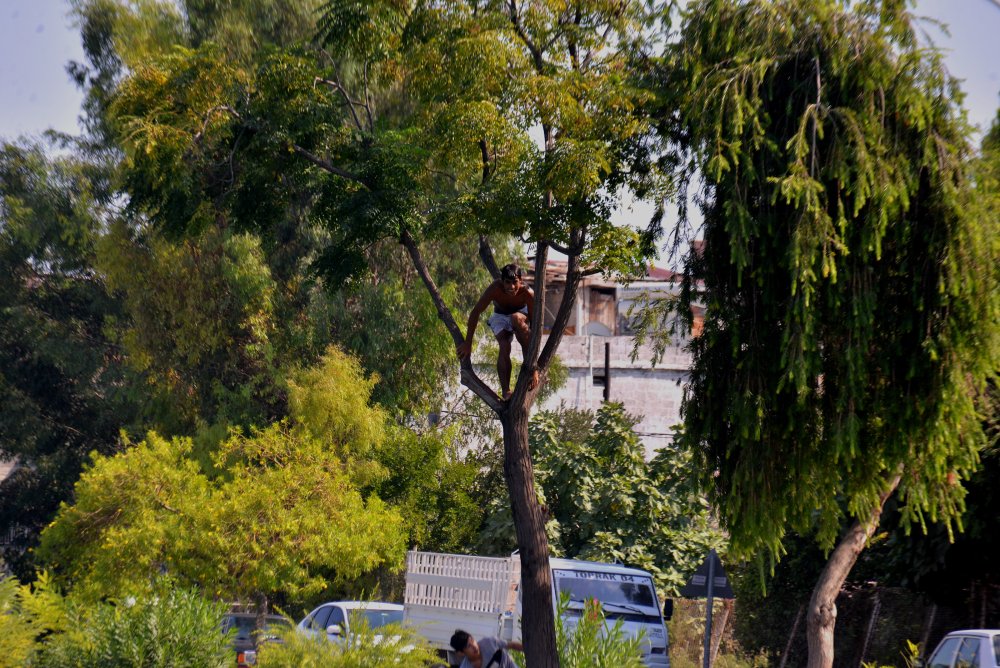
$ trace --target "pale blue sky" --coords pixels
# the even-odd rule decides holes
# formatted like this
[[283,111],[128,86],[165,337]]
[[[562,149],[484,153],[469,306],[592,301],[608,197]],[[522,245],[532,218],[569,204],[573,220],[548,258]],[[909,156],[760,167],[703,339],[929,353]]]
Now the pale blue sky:
[[[82,60],[79,34],[68,16],[69,5],[61,0],[0,0],[0,137],[10,139],[22,134],[37,134],[49,127],[68,132],[78,132],[77,119],[81,99],[64,67],[71,60]],[[972,122],[984,128],[993,120],[1000,101],[1000,0],[919,0],[916,12],[950,24],[951,37],[946,37],[930,25],[928,30],[939,44],[947,50],[947,65],[954,75],[963,80],[963,88],[968,96],[966,103]]]

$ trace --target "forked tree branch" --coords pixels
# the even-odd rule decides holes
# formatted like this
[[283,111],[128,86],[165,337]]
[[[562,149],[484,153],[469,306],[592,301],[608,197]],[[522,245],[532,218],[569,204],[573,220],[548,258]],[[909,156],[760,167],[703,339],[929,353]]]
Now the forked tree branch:
[[[539,368],[543,369],[547,368],[563,336],[574,306],[578,286],[582,276],[579,270],[579,253],[572,253],[567,256],[568,262],[565,286],[559,308],[554,320],[549,336],[537,362]],[[573,248],[582,247],[585,243],[586,233],[584,229],[576,228],[571,233],[571,244]]]
[[[438,312],[439,317],[450,333],[456,346],[462,345],[465,339],[450,310],[444,301],[439,289],[431,276],[428,268],[423,259],[416,241],[408,231],[404,230],[400,236],[400,241],[406,249],[417,272],[424,283]],[[462,359],[460,364],[461,368],[460,374],[461,382],[484,401],[498,415],[502,413],[504,409],[503,403],[499,396],[485,383],[478,376],[473,368],[470,356]]]
[[328,80],[318,76],[314,78],[313,88],[318,83],[322,83],[327,85],[339,92],[346,102],[349,108],[355,124],[359,131],[364,132],[364,129],[356,112],[355,106],[366,106],[358,101],[351,99],[346,89],[337,81]]
[[547,263],[548,243],[544,240],[538,240],[536,246],[535,265],[533,318],[530,324],[531,334],[528,347],[524,350],[523,361],[511,400],[512,403],[520,403],[526,395],[537,392],[538,386],[529,391],[530,380],[536,371],[542,372],[545,368],[539,368],[537,362],[544,322],[546,287],[546,279],[545,270]]

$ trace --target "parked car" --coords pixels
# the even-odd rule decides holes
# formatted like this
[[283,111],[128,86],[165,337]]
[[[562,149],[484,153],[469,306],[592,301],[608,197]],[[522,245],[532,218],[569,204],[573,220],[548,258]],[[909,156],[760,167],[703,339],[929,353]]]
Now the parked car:
[[942,639],[924,666],[928,668],[998,668],[1000,664],[1000,629],[971,629],[950,632]]
[[253,613],[228,613],[223,618],[221,628],[223,634],[234,631],[232,646],[236,655],[236,668],[245,668],[256,665],[256,646],[263,642],[280,642],[277,631],[291,626],[289,620],[278,615],[266,615],[262,632],[257,630],[257,615]]
[[305,635],[316,638],[325,636],[329,641],[340,642],[351,635],[351,624],[363,618],[370,629],[375,630],[388,624],[401,624],[403,620],[403,606],[398,604],[370,601],[336,601],[322,604],[307,615],[298,625],[298,630]]

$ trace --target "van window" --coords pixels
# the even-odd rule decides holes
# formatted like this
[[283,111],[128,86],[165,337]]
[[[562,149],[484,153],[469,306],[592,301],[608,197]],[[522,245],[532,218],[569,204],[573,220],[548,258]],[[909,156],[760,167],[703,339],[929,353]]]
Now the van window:
[[610,618],[631,613],[646,617],[654,616],[659,622],[659,605],[651,579],[647,577],[608,573],[562,570],[553,570],[558,594],[567,593],[573,602],[582,603],[590,599],[595,599],[601,602]]

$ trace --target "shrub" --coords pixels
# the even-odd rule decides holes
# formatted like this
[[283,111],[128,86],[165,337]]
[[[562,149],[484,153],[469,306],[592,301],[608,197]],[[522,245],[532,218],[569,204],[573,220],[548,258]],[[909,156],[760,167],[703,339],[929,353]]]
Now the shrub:
[[0,660],[6,666],[30,666],[38,652],[38,639],[44,635],[60,629],[64,621],[62,599],[53,587],[47,574],[42,572],[34,586],[22,585],[13,577],[0,578]]
[[565,622],[564,615],[569,606],[569,597],[565,593],[560,598],[556,618],[557,645],[561,668],[642,668],[642,642],[645,636],[630,637],[623,632],[621,619],[609,627],[600,603],[595,600],[587,601],[579,621],[574,624]]
[[207,601],[194,591],[179,589],[170,589],[161,594],[138,599],[128,598],[114,602],[89,605],[73,604],[68,607],[68,621],[65,632],[51,635],[43,645],[37,665],[53,668],[182,668],[195,666],[207,668],[229,668],[234,659],[229,639],[220,632],[220,621],[226,609],[224,605]]
[[293,628],[281,632],[282,643],[267,644],[258,649],[258,668],[379,668],[385,666],[392,666],[400,668],[424,668],[436,658],[424,639],[410,629],[395,625],[387,625],[374,630],[370,629],[361,617],[351,620],[352,633],[344,643],[329,642],[325,637],[314,638],[303,635]]

